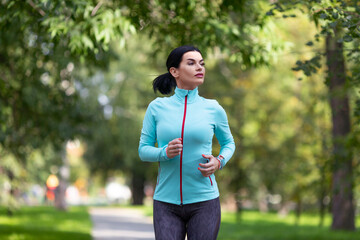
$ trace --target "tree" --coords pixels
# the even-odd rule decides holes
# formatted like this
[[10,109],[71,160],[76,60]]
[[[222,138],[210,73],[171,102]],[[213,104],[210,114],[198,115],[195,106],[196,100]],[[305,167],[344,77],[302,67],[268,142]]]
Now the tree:
[[[320,27],[321,33],[314,35],[317,41],[321,36],[325,38],[325,50],[315,55],[311,60],[303,61],[298,61],[294,71],[302,70],[307,76],[316,73],[317,69],[321,66],[320,62],[321,56],[325,56],[328,70],[328,76],[325,82],[329,88],[329,95],[332,112],[333,158],[332,211],[333,216],[332,229],[338,229],[355,230],[355,207],[353,193],[354,182],[353,167],[353,157],[352,152],[354,147],[351,144],[353,137],[351,127],[350,111],[348,94],[349,90],[349,86],[355,87],[358,82],[359,76],[355,75],[347,75],[346,66],[351,66],[358,54],[358,46],[356,43],[360,38],[359,18],[360,10],[358,1],[321,1],[314,0],[310,1],[299,1],[291,2],[279,1],[275,3],[273,8],[267,13],[272,16],[276,10],[285,16],[289,16],[283,12],[297,8],[301,10],[307,10],[315,24]],[[344,57],[344,43],[349,47],[349,52],[347,58]],[[312,45],[312,41],[307,44]],[[351,42],[355,43],[353,46]]]
[[87,146],[87,150],[85,158],[93,174],[97,174],[101,175],[104,181],[118,173],[122,172],[127,178],[126,182],[130,187],[132,191],[132,204],[137,205],[143,204],[145,183],[150,180],[153,171],[156,166],[149,163],[143,163],[138,156],[138,147],[143,118],[148,104],[156,95],[153,93],[151,83],[153,77],[157,74],[155,70],[156,65],[150,62],[147,57],[151,51],[151,44],[147,45],[142,44],[143,41],[150,41],[145,37],[138,36],[133,38],[128,44],[126,50],[117,49],[113,46],[114,50],[118,57],[117,61],[112,61],[107,72],[100,72],[95,76],[96,80],[85,81],[83,85],[83,89],[87,89],[89,93],[83,100],[94,106],[98,106],[100,115],[98,120],[94,125],[94,129],[89,137],[83,139]]
[[[87,66],[105,67],[111,57],[111,52],[105,53],[112,38],[124,39],[126,34],[133,32],[130,24],[119,15],[119,11],[109,9],[106,5],[99,9],[92,5],[92,1],[1,1],[0,6],[0,26],[2,30],[0,41],[0,140],[1,151],[12,156],[25,167],[29,154],[32,150],[44,147],[51,143],[58,153],[68,139],[72,139],[77,135],[86,135],[86,124],[92,121],[92,114],[80,100],[79,92],[76,87],[78,83],[73,74],[75,69],[86,61]],[[11,169],[0,164],[11,180],[13,175]]]

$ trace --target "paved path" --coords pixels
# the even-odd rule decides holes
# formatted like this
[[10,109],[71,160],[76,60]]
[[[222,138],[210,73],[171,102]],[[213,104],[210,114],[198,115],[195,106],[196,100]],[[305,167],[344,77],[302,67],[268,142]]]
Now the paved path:
[[152,221],[151,217],[147,217],[143,215],[140,211],[134,209],[118,208],[102,208],[97,207],[93,208],[90,208],[90,213],[93,224],[93,228],[92,232],[93,240],[155,240]]

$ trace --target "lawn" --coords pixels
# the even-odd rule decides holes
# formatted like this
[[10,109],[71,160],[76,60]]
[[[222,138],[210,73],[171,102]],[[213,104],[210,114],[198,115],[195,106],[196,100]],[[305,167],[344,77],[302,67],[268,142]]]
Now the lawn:
[[44,206],[38,207],[23,207],[11,217],[8,217],[4,208],[0,208],[0,240],[74,240],[91,240],[91,233],[92,223],[86,207],[70,207],[67,212],[59,211],[50,206]]
[[[351,232],[341,231],[330,231],[331,220],[331,216],[327,215],[325,219],[323,227],[319,227],[319,216],[316,214],[303,213],[297,225],[294,214],[290,214],[285,217],[281,217],[276,213],[261,213],[257,211],[247,211],[249,210],[243,212],[240,222],[236,222],[236,216],[234,213],[223,211],[221,225],[218,240],[360,240],[360,231]],[[146,215],[151,216],[152,214],[152,208],[148,206],[137,207],[142,210]],[[358,216],[356,226],[360,228],[360,216]]]
[[[221,240],[360,240],[360,232],[331,231],[329,227],[331,222],[330,215],[325,220],[324,227],[318,227],[319,217],[314,214],[303,214],[300,219],[299,223],[295,225],[295,217],[291,214],[286,217],[281,217],[275,213],[260,213],[256,211],[245,211],[239,223],[236,220],[235,214],[226,212],[222,214],[222,218],[221,227],[218,239]],[[360,224],[360,218],[358,216],[357,223],[358,227]]]
[[[242,216],[241,221],[237,223],[235,213],[225,212],[222,213],[222,221],[218,239],[221,240],[360,240],[360,232],[330,231],[329,226],[331,222],[330,216],[327,216],[324,227],[318,227],[318,216],[314,214],[303,214],[298,224],[295,224],[295,219],[293,213],[285,217],[281,217],[275,213],[262,213],[255,211],[245,211]],[[52,207],[41,206],[43,207],[24,207],[12,217],[6,216],[4,208],[0,208],[0,240],[87,240],[91,240],[91,230],[92,224],[86,207],[71,207],[68,212],[59,211]],[[121,206],[124,207],[135,208],[143,211],[145,215],[152,216],[152,208],[149,206]],[[356,226],[360,227],[360,217],[358,217]]]

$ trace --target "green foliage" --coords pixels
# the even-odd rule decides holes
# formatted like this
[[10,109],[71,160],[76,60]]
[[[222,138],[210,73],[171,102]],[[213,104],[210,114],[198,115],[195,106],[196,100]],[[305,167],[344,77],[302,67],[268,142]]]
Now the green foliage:
[[[302,12],[307,11],[311,19],[319,28],[319,32],[314,35],[315,41],[319,41],[320,36],[325,37],[329,34],[334,35],[334,32],[340,32],[340,37],[336,40],[339,42],[350,43],[346,45],[348,53],[348,58],[349,64],[356,59],[351,57],[353,54],[358,55],[359,48],[358,47],[358,42],[360,39],[360,29],[358,21],[360,13],[359,1],[345,1],[341,0],[329,1],[324,1],[313,0],[309,1],[276,1],[266,15],[272,16],[276,16],[278,12],[282,16],[288,12],[292,13],[298,11]],[[296,71],[302,70],[306,76],[316,73],[320,66],[319,59],[320,61],[320,56],[324,54],[324,51],[319,53],[310,60],[300,61],[296,62],[297,67],[292,69]],[[309,46],[313,46],[313,42],[311,41],[306,44]]]
[[[238,65],[227,61],[220,61],[212,68],[208,67],[206,79],[204,85],[199,88],[202,95],[208,98],[216,98],[227,111],[231,129],[234,136],[237,149],[233,157],[225,168],[217,173],[217,178],[223,200],[235,197],[236,202],[246,205],[249,200],[256,209],[263,203],[263,210],[270,208],[286,210],[288,203],[302,201],[305,206],[312,208],[323,198],[319,193],[324,190],[325,195],[329,195],[330,179],[330,168],[328,164],[330,152],[330,121],[327,117],[329,113],[326,87],[321,80],[322,75],[312,76],[305,82],[296,81],[297,76],[291,70],[291,65],[298,57],[302,58],[308,54],[305,44],[314,32],[313,26],[307,21],[306,16],[302,15],[296,20],[278,20],[276,26],[273,30],[280,37],[292,42],[284,52],[277,53],[279,57],[277,62],[273,62],[272,66],[243,71]],[[281,203],[277,203],[271,198],[281,196]],[[302,26],[301,30],[296,28],[299,22]]]
[[[88,67],[92,70],[105,67],[111,57],[111,52],[104,54],[111,40],[120,34],[124,35],[133,30],[121,17],[118,12],[109,10],[107,6],[92,12],[97,17],[89,17],[92,1],[5,1],[0,2],[0,26],[1,30],[0,43],[0,140],[1,157],[11,156],[20,164],[26,174],[19,179],[7,178],[13,186],[10,192],[13,198],[17,188],[16,180],[24,179],[29,180],[37,172],[25,171],[34,150],[46,152],[49,147],[53,154],[43,154],[43,168],[40,175],[44,172],[49,173],[50,166],[59,164],[60,151],[66,141],[80,135],[84,137],[88,132],[88,124],[95,120],[96,115],[81,101],[78,89],[79,81],[74,77],[74,73],[85,60]],[[14,170],[0,161],[0,171],[12,176]],[[43,183],[43,175],[37,180]]]
[[66,38],[62,38],[62,42],[53,41],[46,27],[38,23],[44,20],[39,7],[31,5],[31,1],[15,4],[11,1],[2,1],[0,25],[2,30],[0,41],[0,57],[1,61],[0,70],[2,76],[0,85],[1,89],[0,93],[1,117],[4,121],[1,122],[0,143],[7,151],[14,153],[19,160],[25,162],[30,149],[40,148],[49,142],[53,143],[55,147],[60,148],[65,140],[73,138],[77,134],[83,133],[82,122],[92,120],[79,101],[79,97],[75,89],[75,80],[71,75],[78,61],[69,50]]
[[292,68],[292,70],[297,71],[303,71],[306,76],[310,76],[315,73],[317,73],[318,70],[321,66],[321,62],[320,64],[321,58],[320,54],[308,60],[306,60],[303,62],[299,60],[296,63],[297,66]]
[[121,9],[116,9],[111,2],[100,2],[95,6],[91,5],[93,1],[76,0],[78,1],[61,1],[57,2],[45,1],[37,6],[46,12],[46,17],[42,24],[50,34],[53,42],[61,42],[63,37],[65,36],[69,39],[67,43],[71,52],[76,54],[86,56],[89,54],[97,54],[101,51],[108,51],[110,43],[114,39],[120,39],[120,44],[123,48],[125,41],[125,36],[129,34],[134,34],[136,31],[127,18],[123,16]]
[[[327,1],[317,1],[277,1],[273,6],[268,15],[275,15],[274,11],[280,15],[290,11],[305,10],[318,28],[315,38],[317,42],[322,36],[325,41],[325,47],[322,51],[315,53],[313,59],[302,61],[298,60],[294,69],[296,71],[302,70],[307,77],[317,72],[321,66],[320,61],[320,56],[326,56],[326,62],[328,69],[327,77],[325,82],[329,88],[329,98],[331,103],[332,117],[332,129],[333,137],[332,141],[333,155],[331,160],[333,176],[332,194],[333,198],[332,205],[333,220],[332,229],[346,229],[351,230],[355,229],[353,199],[352,191],[353,185],[353,161],[352,152],[358,152],[359,146],[354,135],[358,133],[359,125],[353,125],[349,118],[350,112],[348,108],[349,103],[348,96],[356,100],[360,96],[352,90],[358,91],[360,85],[357,84],[358,61],[358,52],[360,37],[359,18],[360,14],[359,1],[345,1],[341,0]],[[338,191],[339,188],[344,189],[351,189],[350,193]],[[355,101],[354,106],[356,117],[356,112],[358,101]],[[344,173],[347,177],[344,179],[338,180]],[[339,216],[343,213],[348,219]],[[347,57],[344,58],[345,51],[348,51]],[[343,109],[341,115],[338,109]],[[346,164],[351,167],[344,167]],[[345,70],[349,67],[350,71]],[[309,47],[313,44],[307,44]]]
[[0,179],[0,190],[1,194],[0,199],[0,205],[4,205],[8,207],[9,212],[16,211],[19,207],[19,203],[14,195],[10,194],[12,189],[16,189],[23,190],[25,187],[23,183],[25,179],[23,171],[20,164],[16,161],[15,157],[11,155],[7,155],[3,154],[1,156]]
[[91,240],[91,231],[92,225],[90,217],[85,207],[71,207],[68,212],[59,211],[49,206],[43,206],[41,207],[25,207],[21,208],[21,211],[17,212],[11,217],[5,216],[5,208],[0,208],[0,238],[6,240],[20,239],[33,240],[59,240],[68,239]]
[[[323,51],[312,51],[324,43],[322,37],[337,26],[343,30],[341,41],[346,42],[349,65],[349,85],[357,98],[356,86],[359,86],[359,27],[355,25],[360,8],[348,5],[357,1],[277,1],[266,15],[268,1],[196,1],[192,0],[170,1],[44,1],[4,1],[0,3],[0,120],[0,158],[9,155],[14,161],[22,163],[22,170],[27,169],[28,175],[18,180],[27,179],[42,182],[50,166],[59,164],[59,150],[66,140],[78,137],[87,143],[86,159],[93,173],[100,173],[104,177],[121,172],[131,175],[137,171],[151,179],[155,178],[156,166],[140,162],[137,155],[137,149],[143,115],[148,103],[155,97],[151,89],[151,80],[165,69],[164,62],[168,52],[180,44],[194,44],[201,48],[207,60],[208,71],[205,85],[200,87],[200,91],[205,97],[218,99],[227,111],[238,149],[227,167],[217,175],[222,189],[226,194],[237,194],[260,203],[269,194],[280,194],[284,205],[289,201],[300,201],[302,196],[304,203],[313,206],[322,197],[317,195],[325,184],[325,191],[329,185],[329,124],[326,94],[316,73],[323,74],[322,59]],[[293,81],[301,75],[288,71],[295,60],[300,58],[293,70],[305,72],[309,79],[306,83]],[[320,29],[316,32],[311,31],[301,12],[308,11]],[[356,147],[359,129],[355,130],[350,142]],[[359,116],[359,101],[354,101],[356,122]],[[0,173],[11,169],[0,160]],[[280,16],[280,20],[265,16]],[[311,42],[308,33],[315,36]],[[18,172],[13,164],[11,171]],[[289,49],[297,55],[288,54]],[[261,65],[271,66],[266,70]],[[134,32],[140,35],[134,39]]]
[[125,1],[125,5],[129,7],[128,11],[129,16],[139,15],[135,17],[131,17],[132,23],[138,28],[140,28],[140,32],[148,34],[157,43],[154,47],[155,52],[159,52],[163,51],[168,52],[179,45],[190,44],[198,46],[203,52],[204,56],[211,52],[218,52],[219,50],[224,54],[240,64],[244,67],[255,66],[259,66],[263,64],[268,64],[273,52],[279,50],[281,45],[272,45],[262,39],[264,33],[262,29],[266,24],[262,14],[266,5],[266,1],[218,1],[214,0],[208,1],[183,0],[179,1],[156,1],[147,3],[133,4],[133,1]]
[[111,62],[108,73],[100,72],[89,81],[84,81],[83,87],[89,94],[83,100],[90,105],[98,107],[100,116],[97,121],[93,123],[94,127],[90,136],[84,139],[86,143],[87,147],[85,158],[92,172],[97,173],[103,176],[104,180],[120,171],[127,174],[129,178],[138,171],[143,175],[151,169],[146,163],[141,163],[138,154],[138,147],[143,117],[148,104],[156,96],[152,91],[152,79],[158,74],[150,67],[157,67],[149,61],[148,55],[150,55],[150,45],[142,45],[142,41],[147,41],[146,38],[133,38],[133,42],[129,43],[127,49],[122,51],[118,50],[118,61]]
[[360,124],[360,100],[359,98],[356,102],[356,107],[354,113],[356,119],[356,123],[359,124]]

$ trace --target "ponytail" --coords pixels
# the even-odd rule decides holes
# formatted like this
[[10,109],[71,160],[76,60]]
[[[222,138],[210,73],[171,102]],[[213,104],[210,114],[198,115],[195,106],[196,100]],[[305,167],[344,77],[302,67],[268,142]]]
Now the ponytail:
[[168,72],[167,73],[160,75],[153,80],[153,88],[155,93],[158,89],[162,94],[167,94],[171,93],[176,86],[176,82],[174,77]]
[[[176,86],[177,86],[175,78],[168,72],[167,73],[161,75],[154,79],[153,84],[153,88],[155,93],[158,89],[162,94],[167,94],[171,93]],[[193,46],[185,45],[174,49],[169,55],[166,62],[167,70],[169,71],[170,67],[178,68],[182,60],[182,56],[187,52],[192,51],[196,51],[200,53],[201,53],[199,49]]]

